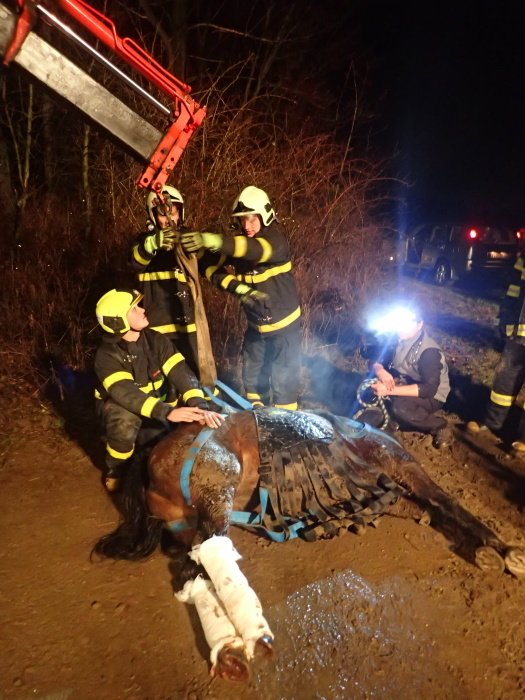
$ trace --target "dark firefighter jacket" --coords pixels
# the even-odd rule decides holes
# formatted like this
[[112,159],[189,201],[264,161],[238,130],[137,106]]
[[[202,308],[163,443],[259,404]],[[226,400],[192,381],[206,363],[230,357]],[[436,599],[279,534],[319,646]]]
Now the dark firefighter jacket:
[[512,271],[508,288],[500,308],[500,327],[505,336],[512,339],[521,344],[525,344],[525,265],[523,256],[519,256]]
[[207,407],[203,392],[196,377],[188,368],[181,354],[174,352],[172,343],[162,335],[153,330],[146,328],[141,332],[137,342],[128,342],[117,336],[106,335],[97,351],[95,359],[95,371],[99,381],[98,394],[103,400],[110,398],[116,403],[134,414],[163,421],[174,407],[173,402],[179,395],[188,406]]
[[176,338],[178,334],[183,333],[187,334],[196,333],[194,305],[191,293],[185,273],[178,265],[174,251],[158,250],[153,255],[147,252],[144,247],[144,240],[152,234],[153,228],[139,235],[132,247],[131,265],[137,275],[139,289],[144,295],[143,305],[146,311],[151,328],[172,338]]
[[[201,261],[205,275],[216,287],[242,296],[237,289],[241,283],[266,294],[268,298],[263,301],[257,300],[254,306],[243,304],[249,326],[262,334],[272,335],[298,324],[301,313],[298,295],[292,272],[292,265],[287,241],[279,224],[275,221],[265,227],[254,237],[250,238],[244,235],[224,236],[221,248],[217,255],[206,255]],[[225,268],[232,265],[234,271],[233,275]]]
[[430,398],[445,402],[450,390],[448,367],[443,353],[437,344],[427,334],[423,329],[416,339],[412,338],[398,341],[390,367],[394,374],[399,376],[408,384],[419,384],[419,398]]

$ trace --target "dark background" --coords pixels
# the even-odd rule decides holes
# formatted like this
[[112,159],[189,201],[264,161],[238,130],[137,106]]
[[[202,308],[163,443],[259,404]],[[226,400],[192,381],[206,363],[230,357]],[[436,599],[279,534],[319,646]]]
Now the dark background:
[[503,221],[517,227],[525,225],[524,170],[525,148],[523,117],[525,98],[525,14],[523,3],[512,0],[467,0],[432,2],[405,0],[401,3],[371,0],[360,5],[362,40],[372,71],[369,94],[377,120],[376,143],[395,154],[391,172],[406,181],[396,188],[405,205],[399,204],[396,214],[399,226],[424,219],[469,218]]

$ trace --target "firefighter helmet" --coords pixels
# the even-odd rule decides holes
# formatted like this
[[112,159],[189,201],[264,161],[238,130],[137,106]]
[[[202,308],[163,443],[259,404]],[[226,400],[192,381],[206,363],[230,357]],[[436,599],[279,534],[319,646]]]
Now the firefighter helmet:
[[239,217],[257,213],[261,218],[264,226],[269,225],[276,217],[275,212],[265,191],[254,186],[247,186],[238,196],[233,205],[232,212],[232,216]]
[[[161,192],[164,202],[170,212],[173,205],[177,205],[179,212],[179,220],[178,224],[182,225],[184,221],[184,200],[178,189],[168,185],[163,185]],[[161,203],[157,193],[153,191],[150,191],[147,198],[146,206],[149,218],[155,224],[155,210]]]
[[120,335],[124,334],[131,329],[127,317],[128,312],[142,300],[143,294],[136,290],[126,289],[112,289],[102,296],[97,303],[96,308],[96,316],[99,323],[104,330],[110,333]]

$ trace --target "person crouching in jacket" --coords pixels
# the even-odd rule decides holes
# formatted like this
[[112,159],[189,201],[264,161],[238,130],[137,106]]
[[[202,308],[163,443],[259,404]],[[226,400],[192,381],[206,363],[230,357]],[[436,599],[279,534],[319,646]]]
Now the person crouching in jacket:
[[372,369],[378,381],[370,387],[377,397],[388,397],[387,410],[400,429],[418,431],[432,435],[434,447],[439,449],[451,443],[452,435],[446,420],[436,414],[446,400],[450,390],[448,367],[443,353],[437,344],[426,332],[423,321],[418,313],[412,310],[408,312],[398,325],[397,340],[390,363],[383,360],[372,363]]
[[126,289],[112,289],[100,298],[96,307],[97,319],[105,334],[95,356],[95,371],[98,381],[97,397],[101,403],[101,411],[106,440],[106,471],[104,482],[107,491],[113,492],[119,489],[126,465],[134,453],[136,441],[142,428],[148,434],[151,440],[160,437],[170,423],[195,421],[210,428],[218,428],[224,419],[219,413],[209,410],[203,391],[196,377],[186,364],[182,355],[176,351],[168,338],[148,327],[149,323],[145,310],[139,305],[143,297],[139,291]]

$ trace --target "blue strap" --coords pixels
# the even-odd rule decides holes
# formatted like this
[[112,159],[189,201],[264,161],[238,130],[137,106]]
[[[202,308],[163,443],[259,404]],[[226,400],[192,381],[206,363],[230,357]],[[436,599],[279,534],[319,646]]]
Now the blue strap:
[[235,401],[242,409],[249,410],[253,410],[253,406],[248,400],[241,396],[230,387],[221,381],[220,380],[216,380],[215,384],[227,395]]
[[242,526],[262,529],[266,535],[273,541],[278,542],[283,542],[297,537],[300,530],[304,528],[304,524],[301,520],[286,525],[286,530],[280,532],[276,532],[267,528],[263,522],[267,507],[269,494],[266,488],[259,487],[260,513],[240,511],[232,511],[230,519],[232,524],[236,524]]
[[207,440],[213,432],[213,428],[206,428],[202,429],[186,452],[180,475],[180,485],[181,491],[188,505],[192,505],[192,502],[189,481],[194,462],[199,452]]
[[207,387],[202,387],[204,391],[209,398],[213,400],[213,402],[223,408],[227,409],[229,413],[234,412],[240,412],[240,409],[235,408],[218,397],[218,396],[214,395],[212,391]]

